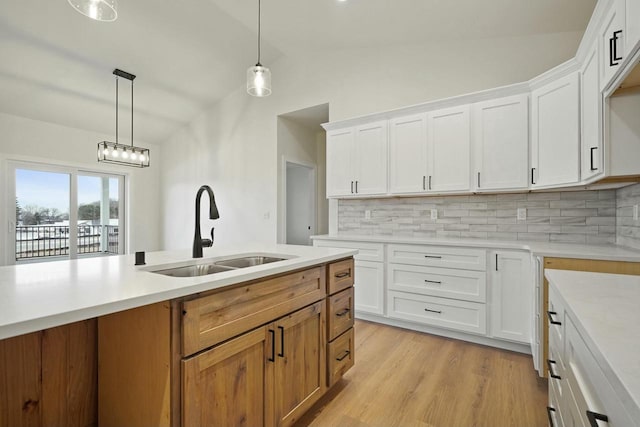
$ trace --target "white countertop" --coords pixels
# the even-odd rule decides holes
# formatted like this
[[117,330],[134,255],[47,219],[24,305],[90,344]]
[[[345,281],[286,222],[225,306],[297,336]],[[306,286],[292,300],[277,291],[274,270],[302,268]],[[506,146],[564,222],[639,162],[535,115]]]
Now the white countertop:
[[[134,255],[87,258],[74,260],[34,263],[0,267],[0,339],[6,338],[171,299],[323,263],[354,255],[357,250],[312,247],[308,246],[247,244],[241,246],[204,248],[204,258],[193,260],[190,251],[166,252],[151,252],[146,254],[146,266],[134,267]],[[232,258],[247,254],[276,254],[288,260],[198,277],[170,277],[146,271],[183,265],[194,262],[205,263],[213,258]]]
[[633,420],[640,420],[640,276],[636,276],[557,270],[545,270],[545,274],[550,284],[557,292],[580,334],[584,340]]
[[640,262],[640,250],[614,245],[595,245],[524,241],[508,241],[479,239],[433,238],[428,239],[422,238],[381,236],[345,235],[318,235],[311,238],[315,240],[353,241],[377,243],[413,244],[475,247],[493,249],[502,249],[525,250],[540,256],[623,261],[632,262]]

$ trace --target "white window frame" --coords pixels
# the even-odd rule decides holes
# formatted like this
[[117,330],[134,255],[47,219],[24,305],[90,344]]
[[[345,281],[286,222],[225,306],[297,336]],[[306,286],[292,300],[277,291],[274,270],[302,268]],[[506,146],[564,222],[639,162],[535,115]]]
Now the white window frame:
[[[78,209],[77,190],[78,175],[84,176],[111,177],[120,177],[118,189],[119,193],[119,234],[118,253],[122,254],[126,253],[128,215],[125,209],[128,194],[125,192],[129,178],[128,174],[113,170],[91,170],[85,167],[48,163],[36,161],[7,159],[6,164],[6,178],[5,198],[7,207],[5,214],[8,224],[4,240],[6,242],[5,249],[6,265],[11,265],[74,259],[78,258],[77,248],[78,230],[77,226],[69,228],[69,255],[34,258],[16,261],[15,238],[17,220],[15,207],[16,193],[16,183],[15,178],[17,169],[27,169],[36,171],[69,174],[70,178],[69,193],[69,224],[77,224]],[[102,252],[93,254],[82,254],[81,258],[105,256]]]

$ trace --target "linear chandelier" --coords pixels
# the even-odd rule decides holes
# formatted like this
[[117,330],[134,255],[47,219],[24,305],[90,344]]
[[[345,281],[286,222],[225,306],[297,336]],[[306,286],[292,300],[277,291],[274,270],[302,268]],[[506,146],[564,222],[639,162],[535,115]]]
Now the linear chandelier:
[[[143,168],[150,166],[150,153],[149,149],[134,146],[133,143],[133,81],[136,76],[127,72],[117,69],[112,72],[116,77],[116,106],[115,123],[116,127],[115,138],[116,142],[104,141],[98,143],[97,151],[98,157],[98,162],[111,163]],[[118,127],[119,123],[118,116],[119,104],[118,77],[125,78],[131,82],[131,141],[130,145],[124,144],[120,144],[118,138]]]

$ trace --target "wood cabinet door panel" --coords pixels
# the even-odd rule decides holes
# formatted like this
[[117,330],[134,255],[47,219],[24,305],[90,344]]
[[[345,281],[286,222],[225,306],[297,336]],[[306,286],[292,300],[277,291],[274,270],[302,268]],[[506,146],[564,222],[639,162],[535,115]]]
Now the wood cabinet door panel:
[[299,419],[321,396],[326,389],[325,377],[326,373],[326,326],[325,322],[326,302],[321,301],[289,315],[277,321],[273,324],[276,337],[276,359],[273,365],[274,391],[274,413],[276,426],[289,426]]
[[264,399],[265,395],[265,364],[270,355],[271,347],[266,327],[261,327],[182,362],[183,376],[183,392],[182,396],[183,418],[183,427],[197,426],[236,427],[244,426],[249,427],[265,425]]

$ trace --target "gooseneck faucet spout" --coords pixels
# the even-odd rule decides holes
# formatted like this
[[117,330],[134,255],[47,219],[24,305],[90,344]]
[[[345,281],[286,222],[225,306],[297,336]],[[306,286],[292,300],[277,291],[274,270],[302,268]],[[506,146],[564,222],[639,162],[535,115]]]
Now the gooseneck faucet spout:
[[219,213],[215,201],[214,193],[208,185],[204,185],[199,188],[196,196],[195,207],[195,229],[193,245],[193,258],[201,258],[203,255],[203,247],[211,247],[213,244],[213,238],[214,228],[211,229],[211,239],[202,239],[201,235],[200,220],[200,205],[201,197],[204,191],[208,192],[210,209],[209,210],[209,219],[219,219]]

